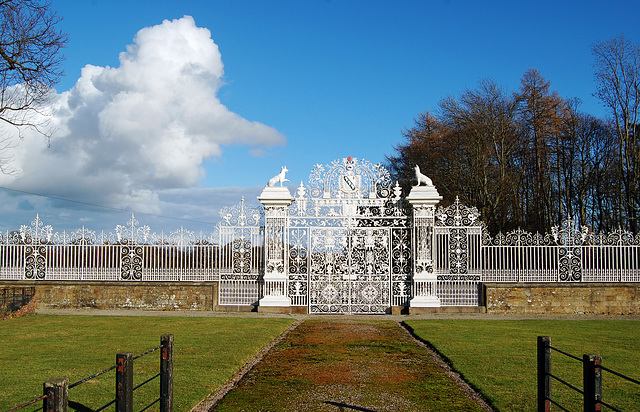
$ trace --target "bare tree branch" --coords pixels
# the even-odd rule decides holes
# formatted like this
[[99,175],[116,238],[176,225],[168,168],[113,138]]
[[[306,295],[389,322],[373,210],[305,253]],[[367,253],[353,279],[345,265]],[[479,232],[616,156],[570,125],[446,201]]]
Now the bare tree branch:
[[[21,137],[24,129],[32,128],[49,139],[51,133],[47,131],[48,118],[51,114],[46,105],[50,100],[54,86],[63,74],[62,63],[64,55],[60,52],[68,40],[66,35],[56,28],[61,19],[52,9],[49,1],[27,0],[0,0],[0,121],[16,128]],[[0,155],[0,171],[5,172],[7,157]],[[0,154],[11,146],[0,146]]]
[[635,233],[640,227],[640,170],[640,151],[638,135],[640,108],[640,45],[631,42],[622,34],[613,39],[592,45],[592,50],[595,60],[597,91],[595,95],[600,98],[606,107],[610,109],[616,126],[618,140],[619,172],[622,177],[624,197],[631,229]]

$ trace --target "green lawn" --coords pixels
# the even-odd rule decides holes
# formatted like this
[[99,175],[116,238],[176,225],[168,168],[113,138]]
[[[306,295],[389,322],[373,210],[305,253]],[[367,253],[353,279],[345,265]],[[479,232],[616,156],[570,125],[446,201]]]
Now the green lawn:
[[[248,359],[293,323],[293,319],[277,318],[159,317],[123,317],[35,315],[21,318],[0,321],[0,408],[3,411],[41,395],[43,382],[52,378],[67,378],[72,383],[115,364],[117,352],[131,352],[136,355],[159,345],[161,334],[174,334],[174,407],[176,411],[187,411],[230,378]],[[115,372],[111,371],[69,390],[70,409],[98,408],[114,398]],[[134,361],[134,386],[158,373],[160,350]],[[158,396],[159,383],[157,378],[134,393],[134,410],[140,410]],[[42,410],[42,402],[25,409],[29,411]]]
[[[114,364],[116,353],[128,351],[136,355],[159,345],[160,336],[165,333],[174,333],[175,411],[187,411],[239,370],[242,364],[291,324],[293,319],[252,317],[239,318],[55,316],[36,315],[0,321],[0,411],[41,395],[43,382],[52,378],[65,377],[74,382]],[[552,345],[579,357],[586,353],[597,353],[603,357],[603,365],[636,379],[640,378],[640,322],[621,320],[578,321],[548,320],[407,320],[407,324],[424,340],[429,342],[450,361],[454,368],[483,393],[500,411],[529,411],[535,409],[536,381],[536,336],[542,335],[552,336]],[[98,408],[114,397],[115,375],[112,371],[70,390],[71,409]],[[603,399],[624,411],[640,410],[640,386],[627,383],[607,372],[603,372]],[[552,356],[552,371],[581,387],[581,365],[554,352]],[[134,361],[135,385],[158,372],[159,366],[159,353],[155,352]],[[157,379],[137,391],[135,409],[139,410],[158,395]],[[560,384],[554,383],[553,394],[572,410],[580,410],[578,395],[570,397],[560,390]],[[25,409],[29,411],[42,410],[40,403]]]
[[[499,411],[531,411],[536,409],[536,336],[551,336],[553,346],[580,358],[585,354],[598,354],[602,356],[604,366],[635,379],[640,379],[640,322],[624,320],[572,321],[567,320],[410,320],[405,323],[422,339],[428,342],[450,361],[451,365],[488,398]],[[640,386],[631,384],[605,371],[603,375],[603,399],[618,409],[626,411],[640,411]],[[582,387],[582,364],[556,352],[552,352],[552,372],[578,387]],[[563,389],[560,383],[552,382],[552,399],[559,399],[562,405],[571,410],[581,410],[581,395]]]

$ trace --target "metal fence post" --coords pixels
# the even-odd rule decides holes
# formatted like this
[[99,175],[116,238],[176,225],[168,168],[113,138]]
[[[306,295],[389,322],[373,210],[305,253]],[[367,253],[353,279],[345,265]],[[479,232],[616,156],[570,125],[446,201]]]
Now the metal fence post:
[[549,375],[551,372],[551,351],[550,347],[551,343],[551,338],[547,336],[538,336],[537,341],[537,396],[538,412],[549,412],[551,409],[551,404],[550,400],[551,396],[551,379]]
[[160,412],[173,412],[173,334],[166,334],[161,336],[161,343],[162,347],[161,351],[160,374]]
[[602,359],[600,355],[591,355],[583,354],[583,383],[584,405],[584,411],[586,412],[601,411],[602,391],[602,376],[601,367]]
[[68,404],[68,378],[62,379],[52,379],[43,383],[43,395],[47,396],[43,402],[43,412],[67,412]]
[[116,412],[133,412],[133,353],[118,353],[116,356]]

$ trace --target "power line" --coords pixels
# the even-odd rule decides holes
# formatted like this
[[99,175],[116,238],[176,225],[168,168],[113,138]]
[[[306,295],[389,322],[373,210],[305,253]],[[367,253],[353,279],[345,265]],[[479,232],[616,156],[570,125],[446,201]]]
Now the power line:
[[214,223],[168,216],[157,214],[136,211],[113,207],[97,204],[64,198],[56,196],[42,194],[21,190],[0,186],[0,188],[9,191],[51,199],[89,206],[110,210],[120,212],[132,213],[138,215],[143,215],[187,222],[211,225],[215,225]]

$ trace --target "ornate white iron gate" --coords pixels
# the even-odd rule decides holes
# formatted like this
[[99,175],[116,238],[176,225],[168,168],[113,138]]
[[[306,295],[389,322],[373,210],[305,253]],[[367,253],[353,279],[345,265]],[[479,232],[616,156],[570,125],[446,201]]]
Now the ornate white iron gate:
[[437,275],[436,293],[440,299],[443,306],[478,306],[479,290],[481,278],[482,265],[480,251],[483,233],[483,227],[479,219],[479,214],[476,208],[463,206],[457,197],[455,202],[449,206],[438,208],[435,214],[434,240],[435,244],[435,268]]
[[247,207],[243,197],[241,203],[237,206],[222,209],[220,213],[223,220],[218,228],[219,234],[219,279],[218,300],[220,305],[251,305],[256,304],[260,296],[259,284],[259,276],[263,272],[264,264],[263,250],[264,240],[264,228],[261,224],[262,218],[262,209]]
[[393,188],[387,171],[381,166],[353,158],[346,158],[328,165],[316,165],[311,174],[308,189],[301,184],[294,202],[289,210],[288,235],[288,293],[294,306],[308,306],[309,313],[388,313],[392,306],[406,306],[411,295],[410,222],[402,206],[399,187]]
[[384,312],[389,306],[390,285],[388,235],[386,229],[334,228],[317,228],[309,232],[312,240],[310,275],[310,307],[319,312],[341,312],[352,313],[356,312],[375,313]]

